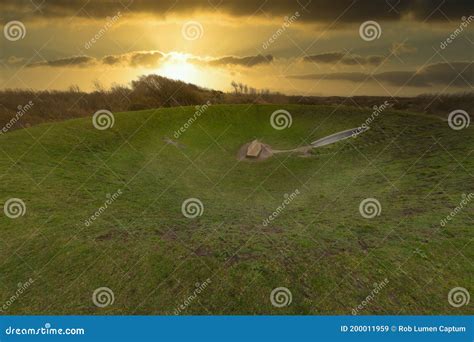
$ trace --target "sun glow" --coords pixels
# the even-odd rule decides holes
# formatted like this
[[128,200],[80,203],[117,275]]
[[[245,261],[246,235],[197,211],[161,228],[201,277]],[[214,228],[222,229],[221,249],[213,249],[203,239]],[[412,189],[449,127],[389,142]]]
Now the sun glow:
[[169,78],[191,83],[201,83],[200,80],[202,81],[202,76],[198,68],[193,64],[188,62],[189,55],[181,53],[174,52],[167,54],[166,61],[157,69],[157,73],[161,75]]

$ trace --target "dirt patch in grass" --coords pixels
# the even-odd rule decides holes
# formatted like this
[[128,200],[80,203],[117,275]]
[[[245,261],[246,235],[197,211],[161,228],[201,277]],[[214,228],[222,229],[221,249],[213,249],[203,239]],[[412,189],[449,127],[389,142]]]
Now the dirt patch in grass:
[[211,256],[213,253],[211,249],[205,246],[201,246],[194,250],[194,253],[198,256]]
[[166,241],[175,241],[177,238],[177,236],[175,232],[171,230],[168,231],[161,235],[161,238]]
[[127,231],[119,230],[112,230],[95,238],[95,242],[100,242],[107,241],[115,239],[115,240],[119,239],[120,240],[126,241],[129,239],[130,235]]
[[241,254],[236,254],[230,257],[226,262],[227,267],[229,267],[229,268],[241,262],[250,260],[254,260],[258,259],[258,256],[252,253],[239,253]]
[[358,241],[359,246],[360,246],[365,254],[367,254],[367,249],[368,251],[369,247],[366,242],[362,239],[359,238]]

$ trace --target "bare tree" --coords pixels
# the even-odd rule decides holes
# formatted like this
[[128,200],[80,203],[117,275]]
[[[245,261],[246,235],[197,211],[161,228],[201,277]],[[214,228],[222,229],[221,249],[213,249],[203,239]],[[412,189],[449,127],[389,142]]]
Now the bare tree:
[[231,85],[234,89],[236,94],[237,94],[238,90],[238,85],[234,80],[233,82],[232,80]]
[[72,93],[80,93],[81,91],[78,85],[74,84],[75,85],[71,85],[68,87],[68,91]]
[[97,79],[96,78],[93,82],[93,87],[95,91],[102,93],[106,90],[105,89],[101,82]]

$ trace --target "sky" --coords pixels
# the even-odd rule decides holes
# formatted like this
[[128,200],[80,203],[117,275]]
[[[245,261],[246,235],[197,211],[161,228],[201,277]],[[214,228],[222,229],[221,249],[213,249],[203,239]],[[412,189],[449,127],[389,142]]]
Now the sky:
[[266,0],[189,0],[185,1],[159,0],[82,1],[68,0],[2,0],[0,4],[0,18],[3,34],[0,47],[0,88],[30,88],[42,90],[66,89],[75,84],[83,91],[91,91],[99,87],[107,88],[116,84],[125,85],[142,75],[156,74],[214,89],[232,91],[231,81],[246,84],[250,87],[288,94],[354,96],[360,95],[411,96],[427,93],[450,93],[472,91],[474,82],[474,2],[470,0],[358,0],[300,0],[296,1]]

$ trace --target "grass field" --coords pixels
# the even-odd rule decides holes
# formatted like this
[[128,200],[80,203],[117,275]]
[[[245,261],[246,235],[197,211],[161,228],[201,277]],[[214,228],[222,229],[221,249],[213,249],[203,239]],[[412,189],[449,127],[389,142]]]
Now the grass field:
[[[278,149],[294,148],[333,133],[358,126],[370,116],[371,112],[348,107],[287,105],[293,120],[291,128],[276,131],[269,123],[271,113],[282,107],[270,105],[212,105],[177,139],[179,146],[164,142],[193,115],[195,107],[187,107],[116,113],[114,127],[103,131],[94,128],[90,118],[41,125],[0,135],[0,198],[2,204],[10,198],[21,198],[25,203],[26,213],[17,219],[0,215],[0,300],[7,303],[19,286],[31,278],[34,282],[3,311],[9,314],[172,314],[183,305],[180,314],[349,314],[374,290],[374,284],[387,280],[386,285],[360,310],[358,314],[473,314],[472,304],[456,308],[447,303],[448,291],[458,286],[474,291],[473,202],[469,203],[443,228],[439,223],[462,201],[462,195],[473,192],[474,152],[474,127],[454,131],[440,118],[387,110],[374,120],[369,131],[357,137],[314,150],[311,158],[282,153],[262,162],[237,162],[236,154],[240,146],[256,138]],[[277,287],[287,287],[292,293],[292,303],[280,309],[272,305],[269,294]],[[195,218],[185,218],[180,207],[187,198],[199,198],[204,208],[202,215]],[[114,303],[99,309],[91,299],[95,289],[108,286],[114,293]],[[363,218],[358,205],[366,198],[376,198],[381,204],[380,216]],[[261,223],[296,189],[300,192],[268,226]],[[121,193],[90,225],[85,222],[119,189]],[[203,284],[209,278],[209,284],[194,298],[196,283]]]

